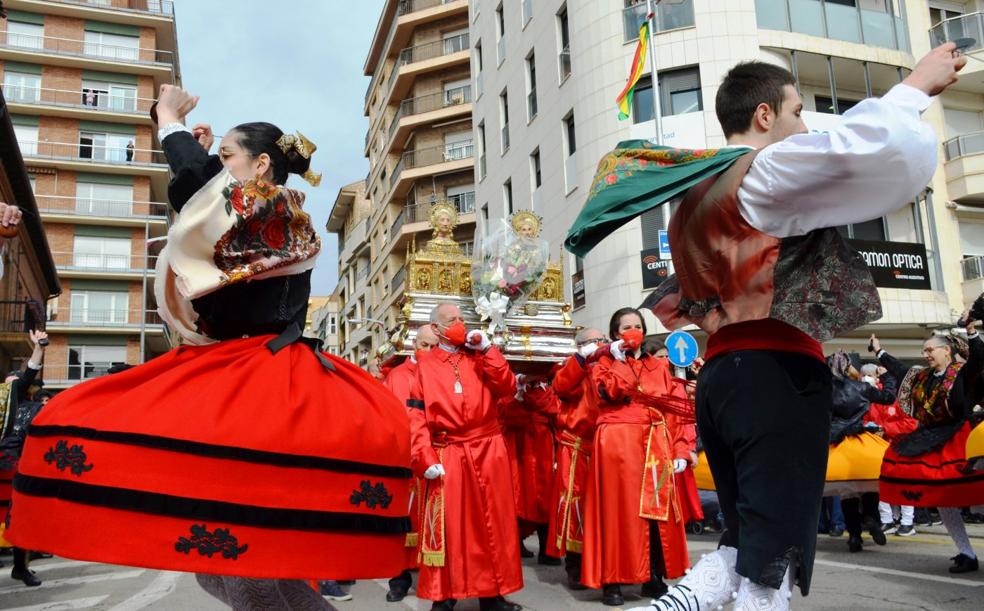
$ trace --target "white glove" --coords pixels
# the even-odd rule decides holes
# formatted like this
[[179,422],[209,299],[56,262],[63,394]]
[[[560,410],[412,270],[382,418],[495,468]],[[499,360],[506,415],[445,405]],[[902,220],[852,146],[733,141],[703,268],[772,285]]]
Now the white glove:
[[624,340],[620,339],[610,344],[609,348],[612,355],[615,359],[624,362],[626,359],[626,352],[621,349],[624,344]]
[[597,344],[592,342],[584,345],[579,348],[579,352],[582,357],[586,359],[592,355],[598,348]]
[[485,332],[478,330],[473,330],[467,334],[465,346],[470,349],[480,351],[484,351],[491,346],[491,340]]
[[427,469],[424,473],[424,478],[430,480],[436,479],[437,477],[444,476],[445,472],[444,468],[442,464],[434,464],[427,468]]
[[864,382],[868,384],[873,387],[877,387],[877,379],[873,377],[869,376],[866,376],[862,377],[862,382]]
[[689,466],[689,462],[685,459],[674,459],[673,464],[674,465],[673,469],[675,474],[681,473]]

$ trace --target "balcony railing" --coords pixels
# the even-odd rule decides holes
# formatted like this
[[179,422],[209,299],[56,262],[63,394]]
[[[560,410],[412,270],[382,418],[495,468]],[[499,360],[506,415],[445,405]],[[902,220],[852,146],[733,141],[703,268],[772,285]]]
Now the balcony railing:
[[441,92],[408,99],[402,101],[389,127],[389,136],[391,139],[401,119],[407,117],[455,106],[472,103],[471,86],[463,86]]
[[[430,213],[431,207],[437,202],[422,202],[418,203],[410,203],[404,209],[407,223],[413,223],[427,221]],[[475,209],[475,192],[474,191],[446,197],[445,201],[455,206],[460,214],[474,213]]]
[[967,281],[984,278],[984,256],[976,256],[963,259],[961,263],[963,274],[963,280]]
[[83,40],[10,32],[0,29],[0,47],[39,51],[49,54],[106,59],[117,62],[152,65],[167,65],[173,67],[173,52],[163,50],[89,42]]
[[45,329],[45,313],[43,305],[37,300],[1,300],[0,305],[0,332],[9,333],[23,333],[26,342],[28,331],[35,329]]
[[399,233],[406,221],[406,217],[405,208],[399,212],[390,229],[390,239],[395,240],[399,235]]
[[975,43],[962,51],[966,53],[981,50],[984,46],[984,13],[976,12],[947,19],[938,23],[929,30],[931,45],[935,47],[946,42],[962,38],[973,38]]
[[164,324],[157,311],[121,308],[94,308],[72,307],[67,309],[60,309],[50,317],[47,324],[48,328],[67,327],[112,327],[129,328],[141,326],[141,316],[144,317],[143,326],[159,326]]
[[889,6],[890,11],[873,9],[839,3],[796,0],[755,0],[758,28],[787,31],[886,48],[908,51],[907,26],[902,13],[896,15],[890,8],[900,3],[879,3],[882,7]]
[[569,45],[563,48],[559,55],[560,69],[560,79],[562,83],[571,73],[572,69],[571,53]]
[[93,7],[149,14],[169,16],[173,17],[174,13],[174,7],[173,0],[48,0],[60,4],[85,5],[93,6]]
[[399,17],[410,13],[427,9],[453,2],[455,0],[400,0],[397,9],[397,16]]
[[470,41],[468,32],[459,35],[415,46],[402,49],[390,74],[386,87],[387,93],[392,90],[400,69],[404,65],[441,57],[464,51],[470,48]]
[[76,161],[95,162],[119,165],[167,167],[166,158],[162,150],[144,149],[127,149],[126,147],[82,144],[75,143],[18,141],[22,155],[26,157],[45,159]]
[[70,271],[108,273],[152,273],[156,265],[156,256],[104,254],[98,253],[63,252],[52,252],[56,267],[61,271]]
[[[655,31],[660,32],[680,28],[691,27],[695,26],[693,0],[685,0],[679,4],[660,4],[655,7]],[[623,9],[623,20],[624,42],[638,40],[640,27],[648,15],[647,2],[643,2]]]
[[[422,167],[472,158],[474,154],[473,142],[469,140],[463,142],[407,151],[402,156],[398,167],[402,166],[401,170]],[[392,182],[396,182],[397,173],[395,169]]]
[[82,216],[128,218],[133,217],[165,220],[169,204],[157,202],[142,202],[127,200],[116,200],[65,196],[35,195],[39,210],[43,213],[56,214],[70,214]]
[[406,275],[405,268],[401,267],[396,273],[392,279],[390,284],[391,294],[397,294],[403,289]]
[[984,131],[979,131],[958,136],[946,141],[944,144],[945,160],[949,161],[963,156],[984,153]]
[[83,90],[65,90],[14,85],[4,83],[1,88],[8,103],[19,103],[43,105],[142,115],[146,114],[155,101],[154,99],[129,96],[111,95],[106,92],[95,92]]

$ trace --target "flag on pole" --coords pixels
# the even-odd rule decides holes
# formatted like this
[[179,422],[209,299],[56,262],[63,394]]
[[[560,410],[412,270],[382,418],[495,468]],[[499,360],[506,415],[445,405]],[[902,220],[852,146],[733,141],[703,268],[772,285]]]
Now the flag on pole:
[[649,21],[648,19],[642,23],[639,32],[639,39],[632,64],[632,68],[626,86],[616,99],[619,109],[618,120],[624,120],[630,117],[632,101],[635,87],[644,71],[648,49],[649,41]]

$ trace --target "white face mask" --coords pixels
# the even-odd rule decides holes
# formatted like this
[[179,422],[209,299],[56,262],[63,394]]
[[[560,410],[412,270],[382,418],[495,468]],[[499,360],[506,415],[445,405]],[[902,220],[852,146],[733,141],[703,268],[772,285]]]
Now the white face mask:
[[873,387],[877,387],[877,379],[873,377],[869,376],[864,376],[863,378],[862,376],[862,381],[872,386]]
[[598,347],[597,343],[592,342],[581,346],[578,350],[582,357],[587,358],[596,351]]

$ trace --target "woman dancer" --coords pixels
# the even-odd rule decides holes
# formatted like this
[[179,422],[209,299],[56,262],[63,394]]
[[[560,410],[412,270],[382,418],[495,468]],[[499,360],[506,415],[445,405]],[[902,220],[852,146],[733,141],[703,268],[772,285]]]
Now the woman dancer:
[[349,579],[392,576],[402,570],[409,492],[409,423],[403,406],[358,367],[321,352],[319,345],[301,338],[312,271],[321,244],[309,216],[301,210],[304,194],[283,186],[290,172],[312,178],[308,167],[315,146],[301,136],[288,136],[269,123],[247,123],[231,129],[222,140],[218,156],[210,156],[180,122],[198,100],[177,87],[164,85],[158,103],[159,135],[174,176],[169,188],[172,207],[179,213],[158,262],[155,292],[162,315],[187,343],[143,365],[81,384],[58,395],[36,419],[28,435],[15,481],[9,535],[15,544],[78,559],[200,573],[199,582],[211,593],[236,609],[323,609],[332,607],[301,580],[315,576]]

